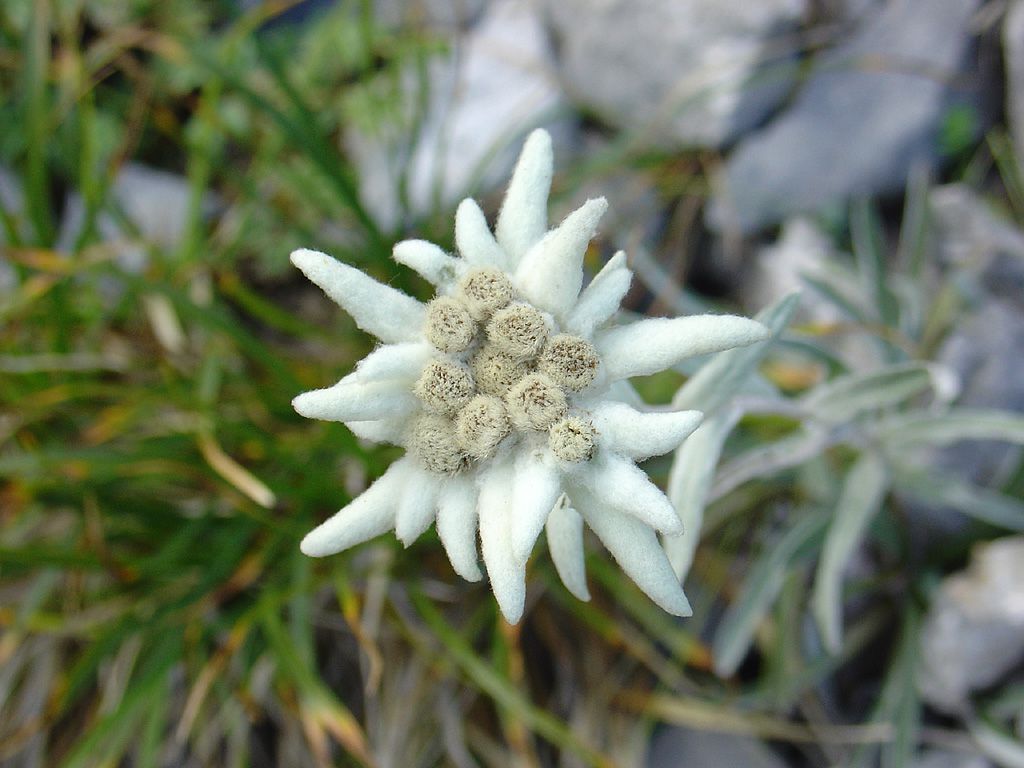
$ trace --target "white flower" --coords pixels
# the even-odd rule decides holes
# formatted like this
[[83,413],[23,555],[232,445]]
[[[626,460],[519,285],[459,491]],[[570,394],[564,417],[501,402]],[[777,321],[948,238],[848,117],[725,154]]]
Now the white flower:
[[566,587],[581,600],[589,599],[584,570],[582,525],[585,520],[634,582],[658,605],[675,615],[689,615],[691,609],[655,534],[680,535],[683,527],[669,500],[634,463],[675,449],[700,423],[701,412],[642,412],[625,403],[632,391],[624,380],[661,371],[685,358],[761,341],[769,332],[757,322],[740,317],[706,315],[608,325],[632,279],[623,253],[617,253],[582,291],[584,253],[607,206],[605,199],[589,200],[549,232],[546,208],[552,173],[551,137],[539,129],[527,139],[492,234],[479,207],[469,198],[460,204],[455,220],[456,257],[423,240],[397,243],[393,257],[437,286],[437,297],[427,305],[319,252],[294,251],[291,261],[382,344],[336,385],[297,396],[292,404],[303,416],[343,422],[360,437],[404,446],[408,452],[356,499],[304,538],[301,551],[315,557],[333,554],[393,529],[406,547],[434,523],[455,571],[467,580],[478,581],[477,530],[491,587],[507,621],[517,623],[525,605],[525,563],[544,528],[554,563]]

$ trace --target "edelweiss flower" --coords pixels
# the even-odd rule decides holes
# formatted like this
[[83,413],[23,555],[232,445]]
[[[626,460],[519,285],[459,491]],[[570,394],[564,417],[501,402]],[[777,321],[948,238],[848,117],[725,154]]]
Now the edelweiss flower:
[[330,555],[393,529],[406,547],[434,523],[454,570],[470,582],[482,579],[477,556],[477,530],[490,586],[507,621],[517,623],[525,606],[525,564],[543,528],[560,578],[577,598],[589,600],[584,570],[582,523],[587,522],[628,575],[665,611],[688,616],[691,610],[655,533],[681,534],[681,521],[667,498],[634,463],[673,450],[698,426],[701,412],[640,412],[626,403],[631,391],[625,379],[660,372],[685,358],[758,342],[769,335],[762,325],[743,317],[706,315],[608,325],[632,279],[623,253],[617,253],[582,291],[584,253],[607,204],[603,198],[590,200],[548,232],[546,209],[552,174],[551,137],[539,129],[525,143],[492,234],[478,205],[468,198],[458,208],[455,221],[456,257],[423,240],[397,243],[393,256],[436,286],[438,295],[427,305],[319,252],[294,251],[291,261],[382,344],[335,386],[298,395],[292,404],[303,416],[343,422],[360,437],[404,446],[407,452],[361,495],[303,539],[302,552],[315,557]]

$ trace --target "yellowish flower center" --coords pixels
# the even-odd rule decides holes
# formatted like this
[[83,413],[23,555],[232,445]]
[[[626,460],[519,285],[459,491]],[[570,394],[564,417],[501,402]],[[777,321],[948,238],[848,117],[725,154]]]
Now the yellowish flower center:
[[593,384],[601,362],[593,345],[580,337],[558,332],[553,318],[516,296],[508,276],[498,269],[474,269],[463,278],[453,295],[436,298],[428,305],[423,334],[440,355],[426,364],[412,391],[422,402],[425,413],[414,421],[409,431],[409,450],[428,470],[449,475],[495,455],[505,440],[546,438],[551,451],[563,462],[588,461],[594,455],[596,430],[584,414],[570,414],[570,397]]

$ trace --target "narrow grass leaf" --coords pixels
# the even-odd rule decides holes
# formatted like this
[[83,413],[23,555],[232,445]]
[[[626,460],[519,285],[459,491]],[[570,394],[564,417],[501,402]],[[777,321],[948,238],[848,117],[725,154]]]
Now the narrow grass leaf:
[[425,596],[413,590],[411,597],[418,612],[444,646],[453,660],[471,682],[499,705],[506,708],[519,720],[560,748],[570,751],[593,765],[611,768],[613,764],[610,759],[582,742],[569,726],[550,713],[535,707],[523,692],[514,686],[508,679],[487,663],[443,617]]
[[890,725],[893,729],[892,738],[882,745],[866,745],[856,751],[848,761],[849,768],[864,768],[880,764],[876,757],[881,750],[881,765],[887,768],[906,768],[917,742],[917,735],[920,723],[920,703],[916,682],[916,676],[919,663],[920,617],[913,604],[906,604],[900,637],[878,698],[878,702],[871,715],[871,722],[882,725]]
[[888,485],[888,479],[885,465],[874,453],[863,453],[845,478],[833,519],[830,524],[819,563],[812,600],[813,613],[821,631],[826,649],[833,655],[841,650],[842,618],[842,581],[845,568],[858,546],[869,523],[879,509]]
[[739,710],[729,705],[665,694],[641,695],[628,692],[618,698],[625,707],[660,721],[699,731],[750,736],[764,739],[795,743],[820,744],[876,744],[892,738],[892,728],[885,724],[850,725],[804,724],[757,712]]
[[715,634],[713,645],[714,669],[719,676],[728,677],[735,673],[751,645],[756,629],[769,610],[784,582],[785,576],[791,562],[803,548],[821,534],[827,524],[827,517],[821,513],[803,517],[777,542],[767,545],[759,558],[749,571],[739,596],[729,609]]
[[920,727],[921,706],[916,678],[919,664],[920,632],[920,618],[915,608],[909,607],[906,612],[896,662],[891,668],[890,679],[886,681],[886,690],[883,694],[891,694],[891,717],[894,727],[894,738],[882,747],[881,768],[908,768],[912,763],[917,744]]
[[214,437],[207,432],[201,432],[197,437],[199,448],[204,458],[214,471],[230,484],[253,501],[263,507],[269,509],[276,505],[276,496],[265,484],[226,453],[222,449]]
[[108,764],[118,764],[132,738],[138,734],[138,724],[160,690],[166,688],[168,674],[174,665],[181,660],[182,640],[179,634],[166,631],[155,635],[154,644],[141,655],[141,667],[130,681],[115,710],[101,718],[86,730],[86,735],[76,743],[75,747],[61,764],[61,768],[82,768],[104,763],[104,755]]
[[349,753],[363,765],[374,765],[363,730],[348,708],[321,681],[316,669],[307,665],[294,647],[277,613],[278,607],[274,601],[268,599],[264,602],[260,615],[260,624],[278,663],[282,676],[293,685],[300,698],[300,705],[305,715],[330,732]]

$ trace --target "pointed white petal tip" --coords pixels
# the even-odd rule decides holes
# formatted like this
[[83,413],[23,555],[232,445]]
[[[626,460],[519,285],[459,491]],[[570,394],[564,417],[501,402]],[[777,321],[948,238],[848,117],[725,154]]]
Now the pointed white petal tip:
[[576,482],[584,484],[605,505],[617,511],[631,516],[653,530],[671,535],[677,535],[683,533],[683,525],[676,510],[668,498],[632,460],[611,452],[600,452],[595,460],[577,470]]
[[583,275],[583,260],[589,243],[596,231],[599,220],[607,208],[607,201],[603,198],[592,198],[568,215],[559,226],[549,232],[525,253],[516,271],[516,281],[521,291],[532,303],[558,316],[571,310],[579,298]]
[[528,249],[540,240],[547,228],[547,204],[553,172],[553,155],[551,137],[546,131],[539,129],[531,133],[525,143],[514,170],[495,227],[495,234],[497,241],[508,255],[511,266],[515,266]]
[[425,308],[416,299],[377,281],[360,270],[345,264],[323,253],[301,248],[291,254],[291,262],[304,273],[309,280],[321,288],[329,298],[350,314],[360,328],[386,342],[409,341],[416,339],[422,325]]
[[318,533],[316,528],[304,537],[300,543],[300,551],[307,556],[317,558],[323,557],[336,553]]
[[651,374],[669,368],[687,358],[754,344],[770,338],[771,331],[759,322],[747,318],[729,315],[695,315],[675,318],[650,318],[607,330],[597,336],[596,345],[604,363],[606,373],[611,380]]
[[405,415],[417,409],[416,398],[399,383],[387,382],[364,384],[343,382],[327,388],[305,392],[293,398],[292,405],[296,412],[307,418],[331,421],[366,421]]
[[292,399],[291,404],[293,408],[298,414],[308,418],[316,418],[310,415],[310,402],[307,396],[310,393],[302,393]]
[[635,460],[641,460],[653,456],[662,455],[676,449],[702,422],[704,413],[694,410],[643,412],[622,403],[608,402],[600,405],[593,411],[594,423],[603,445],[610,451],[623,454]]
[[524,145],[523,154],[528,151],[532,154],[536,152],[551,152],[552,140],[549,132],[543,128],[535,128],[529,135]]
[[454,258],[438,246],[425,240],[414,239],[397,242],[393,248],[393,258],[397,263],[402,264],[412,269],[433,285],[438,286],[453,282],[458,276],[461,266],[458,260]]
[[327,254],[310,249],[298,249],[290,253],[290,262],[297,268],[307,274],[310,269],[314,269],[316,265],[330,258]]
[[457,249],[467,265],[479,267],[493,266],[503,269],[507,267],[506,255],[496,240],[479,205],[471,198],[465,198],[457,208],[455,218],[455,237]]

